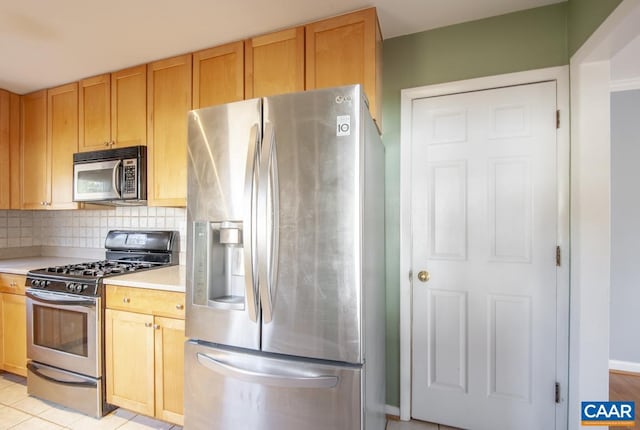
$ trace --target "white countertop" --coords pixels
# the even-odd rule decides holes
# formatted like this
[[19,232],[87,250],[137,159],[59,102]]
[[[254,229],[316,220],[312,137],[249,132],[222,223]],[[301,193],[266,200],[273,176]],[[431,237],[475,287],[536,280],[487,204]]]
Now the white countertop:
[[180,292],[185,292],[185,285],[186,271],[184,265],[176,265],[157,269],[142,271],[128,274],[105,278],[103,283],[112,285],[161,290]]
[[[105,278],[103,282],[114,285],[182,292],[185,292],[185,284],[186,272],[184,264],[166,267]],[[9,259],[0,259],[0,272],[5,273],[21,275],[26,275],[29,270],[41,269],[49,267],[95,261],[96,259],[92,259],[68,257],[36,256],[34,257],[25,257]]]
[[56,266],[80,263],[90,261],[95,261],[95,259],[90,259],[62,257],[40,256],[34,257],[26,257],[10,259],[4,259],[0,260],[0,272],[21,275],[26,275],[29,270],[41,269]]

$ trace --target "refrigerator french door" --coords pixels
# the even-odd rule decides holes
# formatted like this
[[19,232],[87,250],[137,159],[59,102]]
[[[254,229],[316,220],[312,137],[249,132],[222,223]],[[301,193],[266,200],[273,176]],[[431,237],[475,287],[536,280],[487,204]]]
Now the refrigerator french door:
[[[189,115],[188,229],[187,308],[185,369],[185,424],[189,429],[220,428],[298,429],[303,421],[307,429],[384,429],[384,151],[359,85],[242,101],[193,111]],[[249,400],[243,411],[236,409]]]

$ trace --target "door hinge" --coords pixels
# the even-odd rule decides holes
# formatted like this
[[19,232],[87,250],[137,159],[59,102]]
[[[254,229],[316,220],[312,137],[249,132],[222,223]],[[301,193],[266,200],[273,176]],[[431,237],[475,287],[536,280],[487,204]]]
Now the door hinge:
[[558,110],[556,110],[556,128],[559,129],[560,127],[560,111]]
[[413,278],[413,273],[411,269],[409,272],[408,278],[409,276],[409,280],[412,280]]
[[558,266],[558,268],[561,264],[561,250],[559,246],[557,246],[556,249],[556,266]]
[[561,398],[560,397],[560,384],[561,383],[557,382],[555,384],[555,403],[560,403]]

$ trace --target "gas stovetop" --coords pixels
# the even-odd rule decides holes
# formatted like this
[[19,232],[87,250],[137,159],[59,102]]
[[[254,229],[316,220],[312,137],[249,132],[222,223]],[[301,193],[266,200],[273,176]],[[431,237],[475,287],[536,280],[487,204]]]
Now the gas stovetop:
[[97,296],[101,295],[102,278],[178,264],[178,233],[171,231],[156,231],[150,232],[128,231],[109,231],[105,243],[107,248],[105,260],[58,266],[28,271],[26,287],[84,295]]
[[52,267],[36,271],[51,274],[77,276],[98,277],[111,276],[152,268],[161,264],[138,261],[133,262],[113,260],[101,260],[99,261]]

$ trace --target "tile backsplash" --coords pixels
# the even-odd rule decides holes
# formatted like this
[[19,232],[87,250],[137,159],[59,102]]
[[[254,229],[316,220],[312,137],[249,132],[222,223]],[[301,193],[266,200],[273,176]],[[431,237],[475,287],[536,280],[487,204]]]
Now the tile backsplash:
[[184,254],[186,247],[186,209],[182,208],[148,207],[117,207],[103,210],[34,211],[0,210],[0,248],[15,248],[22,247],[45,246],[85,248],[104,248],[104,240],[108,231],[113,229],[142,230],[175,230],[180,232],[180,253]]

